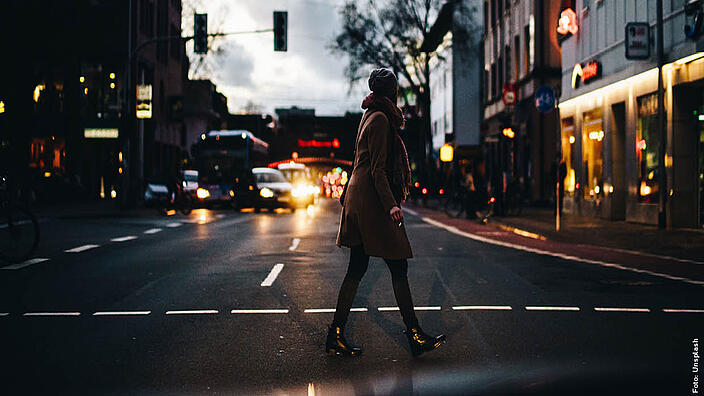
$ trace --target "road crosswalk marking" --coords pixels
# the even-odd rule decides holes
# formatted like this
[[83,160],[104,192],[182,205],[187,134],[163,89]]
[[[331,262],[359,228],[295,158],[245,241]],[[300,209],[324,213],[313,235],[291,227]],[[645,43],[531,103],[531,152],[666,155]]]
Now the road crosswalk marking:
[[294,238],[292,241],[292,245],[289,247],[289,251],[295,251],[297,248],[300,242],[300,239],[298,238]]
[[283,268],[285,264],[279,263],[277,263],[272,269],[268,275],[261,284],[260,286],[264,287],[268,287],[272,285]]

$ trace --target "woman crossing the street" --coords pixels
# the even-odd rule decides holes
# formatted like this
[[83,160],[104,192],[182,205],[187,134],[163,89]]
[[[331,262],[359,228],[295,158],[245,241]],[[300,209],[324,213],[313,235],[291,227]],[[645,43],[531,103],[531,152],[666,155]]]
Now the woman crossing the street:
[[412,355],[416,356],[437,348],[445,342],[445,335],[430,336],[422,331],[415,314],[407,276],[408,259],[413,257],[403,220],[403,213],[399,206],[409,194],[411,177],[407,153],[399,132],[404,122],[402,111],[397,106],[398,84],[396,76],[391,70],[382,68],[371,71],[368,83],[371,93],[363,101],[362,108],[366,110],[360,122],[356,138],[354,163],[352,173],[341,198],[343,205],[336,245],[351,248],[349,265],[340,290],[333,322],[330,326],[326,341],[326,352],[354,356],[361,354],[362,350],[345,339],[343,330],[360,282],[367,269],[370,256],[382,257],[391,272],[394,294],[406,328],[406,333]]

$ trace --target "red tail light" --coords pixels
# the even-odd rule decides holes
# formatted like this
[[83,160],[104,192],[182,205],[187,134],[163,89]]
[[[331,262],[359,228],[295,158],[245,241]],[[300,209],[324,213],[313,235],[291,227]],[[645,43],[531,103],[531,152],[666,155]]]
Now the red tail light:
[[425,194],[423,195],[427,194],[428,191],[427,188],[423,188],[422,190],[422,194]]
[[415,182],[414,186],[417,188],[418,188],[420,184],[418,183],[420,182]]
[[439,189],[439,194],[442,195],[444,194],[444,189],[440,188],[442,189]]
[[495,197],[491,197],[489,200],[489,203],[494,203],[495,201]]

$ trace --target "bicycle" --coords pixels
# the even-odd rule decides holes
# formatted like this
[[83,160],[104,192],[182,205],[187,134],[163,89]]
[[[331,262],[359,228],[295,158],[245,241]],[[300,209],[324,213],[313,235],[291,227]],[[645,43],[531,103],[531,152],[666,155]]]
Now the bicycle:
[[29,209],[18,203],[11,193],[5,176],[0,176],[0,260],[12,263],[18,263],[23,262],[29,258],[34,252],[38,246],[40,235],[40,231],[38,222],[35,216]]
[[[462,214],[467,212],[467,191],[461,189],[449,192],[446,197],[443,207],[446,214],[450,217],[459,218]],[[475,203],[477,206],[474,212],[475,216],[474,218],[481,224],[487,224],[489,218],[494,214],[495,197],[491,196],[487,199],[477,199]],[[482,193],[476,192],[477,195],[483,195]]]
[[166,210],[172,209],[180,211],[184,215],[189,215],[191,212],[194,205],[193,201],[193,197],[191,193],[185,191],[182,185],[178,184],[175,190],[170,193],[169,201],[167,205]]

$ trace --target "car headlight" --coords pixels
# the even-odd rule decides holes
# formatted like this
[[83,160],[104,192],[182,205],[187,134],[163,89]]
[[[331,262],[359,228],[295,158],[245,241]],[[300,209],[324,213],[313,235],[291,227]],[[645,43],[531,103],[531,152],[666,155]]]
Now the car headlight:
[[203,188],[198,188],[196,193],[198,198],[201,199],[205,199],[211,196],[208,190]]
[[270,198],[274,196],[274,194],[272,190],[266,187],[265,187],[261,189],[260,192],[261,197],[266,198]]
[[307,186],[303,185],[298,185],[292,189],[292,196],[297,198],[302,197],[309,194],[309,191]]

